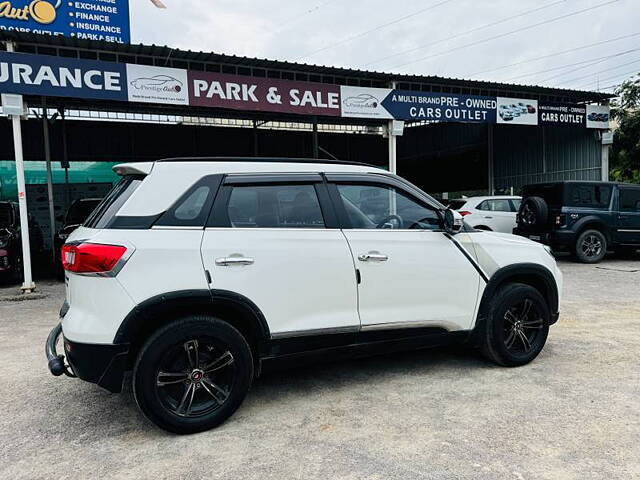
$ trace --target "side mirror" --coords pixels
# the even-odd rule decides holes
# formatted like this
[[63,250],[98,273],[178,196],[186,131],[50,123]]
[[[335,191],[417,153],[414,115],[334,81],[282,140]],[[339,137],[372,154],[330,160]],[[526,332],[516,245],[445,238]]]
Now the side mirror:
[[459,233],[463,226],[463,217],[457,211],[447,208],[444,213],[444,227],[446,232],[452,235]]

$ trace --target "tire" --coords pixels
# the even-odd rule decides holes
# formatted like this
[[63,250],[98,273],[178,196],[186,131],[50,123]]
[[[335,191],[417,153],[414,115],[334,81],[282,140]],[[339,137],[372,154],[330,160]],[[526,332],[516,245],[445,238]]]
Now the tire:
[[546,202],[542,197],[531,196],[533,197],[528,197],[523,200],[518,213],[519,225],[522,229],[533,230],[538,229],[546,225],[548,221],[548,207]]
[[607,241],[606,237],[601,231],[593,229],[583,231],[578,237],[574,249],[574,253],[578,261],[582,263],[592,264],[600,262],[606,254],[607,250]]
[[521,366],[529,363],[536,358],[545,345],[549,329],[550,314],[548,306],[544,298],[535,288],[524,284],[512,283],[501,288],[491,301],[487,316],[483,341],[482,351],[486,358],[501,366],[512,367]]
[[206,316],[190,316],[170,323],[154,333],[142,347],[135,364],[133,376],[133,389],[136,402],[145,416],[162,429],[179,434],[195,433],[216,427],[233,414],[243,401],[251,385],[253,377],[253,359],[250,347],[243,336],[231,325],[219,319]]

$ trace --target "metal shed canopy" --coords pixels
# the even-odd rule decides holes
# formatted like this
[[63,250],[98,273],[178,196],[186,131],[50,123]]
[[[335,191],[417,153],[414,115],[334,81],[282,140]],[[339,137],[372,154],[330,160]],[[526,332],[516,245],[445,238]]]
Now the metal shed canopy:
[[[14,41],[16,52],[63,57],[178,68],[196,71],[212,72],[263,78],[289,80],[351,86],[386,88],[394,81],[398,89],[428,92],[473,95],[481,95],[528,98],[549,102],[580,103],[602,102],[614,96],[606,93],[554,88],[532,85],[520,85],[423,75],[413,75],[361,70],[255,58],[178,49],[165,46],[134,44],[122,44],[11,31],[1,31],[0,41]],[[147,105],[141,107],[154,110],[155,106]]]

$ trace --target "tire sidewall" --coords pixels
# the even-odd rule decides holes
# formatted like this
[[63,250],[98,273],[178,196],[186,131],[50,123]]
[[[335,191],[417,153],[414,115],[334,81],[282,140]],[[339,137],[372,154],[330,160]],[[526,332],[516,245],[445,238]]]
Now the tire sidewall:
[[[143,413],[148,419],[163,429],[176,433],[194,433],[210,429],[220,424],[235,412],[242,402],[251,385],[253,377],[253,360],[250,348],[243,336],[231,325],[221,320],[210,317],[195,316],[173,322],[152,335],[140,351],[134,368],[133,387],[135,399]],[[166,409],[159,399],[156,383],[158,371],[165,353],[176,345],[192,339],[206,337],[214,338],[226,345],[233,356],[235,373],[229,396],[221,407],[208,415],[196,418],[181,417]]]
[[[605,235],[601,231],[593,229],[589,229],[584,231],[578,236],[574,250],[574,253],[577,259],[582,263],[586,263],[590,264],[597,263],[604,259],[607,251],[608,243]],[[593,257],[589,257],[585,255],[582,251],[582,244],[585,239],[588,235],[593,235],[598,236],[602,244],[602,250],[600,255]]]
[[[498,363],[504,366],[520,366],[529,363],[537,357],[542,350],[546,342],[549,329],[550,313],[547,303],[539,292],[531,286],[522,284],[511,284],[500,290],[492,304],[489,314],[489,321],[486,331],[487,335],[486,342],[491,358]],[[536,338],[531,350],[526,354],[518,354],[509,351],[504,343],[504,316],[507,310],[524,299],[532,300],[534,306],[541,315],[543,322],[543,327]]]
[[521,219],[522,219],[522,213],[527,205],[534,214],[534,222],[530,223],[520,222],[522,227],[530,230],[539,228],[547,223],[548,217],[548,207],[544,198],[532,196],[534,197],[528,197],[524,199],[521,205],[519,213]]

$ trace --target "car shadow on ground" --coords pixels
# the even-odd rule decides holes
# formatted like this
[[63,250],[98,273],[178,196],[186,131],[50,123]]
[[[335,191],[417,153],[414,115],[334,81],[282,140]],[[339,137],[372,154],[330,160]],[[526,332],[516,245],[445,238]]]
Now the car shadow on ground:
[[[223,425],[230,425],[240,412],[243,418],[257,418],[261,415],[271,415],[264,407],[276,401],[285,403],[290,399],[302,399],[306,396],[310,401],[317,392],[330,392],[347,388],[356,391],[367,385],[398,379],[409,381],[413,378],[419,381],[430,375],[443,376],[455,374],[459,370],[499,368],[483,359],[476,351],[462,346],[439,347],[332,362],[314,362],[304,367],[288,368],[265,372],[256,380],[240,410]],[[65,395],[64,408],[56,409],[53,416],[64,415],[60,411],[74,412],[75,420],[72,424],[65,421],[66,429],[58,434],[70,439],[99,434],[102,439],[131,434],[149,437],[171,435],[154,426],[143,417],[136,404],[131,385],[132,376],[129,372],[125,378],[122,394],[111,394],[96,385],[69,379],[75,383],[70,392]],[[44,387],[50,395],[60,394],[54,383]],[[263,424],[266,419],[256,421]],[[280,402],[278,408],[283,408]]]

